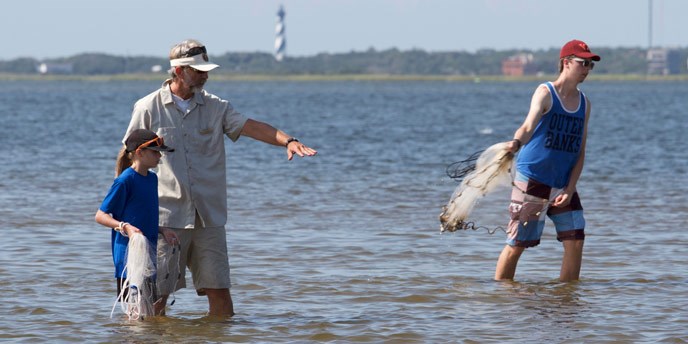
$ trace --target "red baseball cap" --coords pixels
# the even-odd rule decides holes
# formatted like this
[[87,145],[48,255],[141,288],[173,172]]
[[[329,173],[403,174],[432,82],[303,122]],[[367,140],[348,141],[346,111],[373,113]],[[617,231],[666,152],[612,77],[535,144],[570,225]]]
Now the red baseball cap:
[[587,59],[591,59],[595,61],[600,61],[601,59],[599,55],[593,54],[590,50],[588,46],[585,42],[578,40],[571,40],[564,45],[561,50],[560,54],[560,58],[562,58],[573,55],[582,58]]

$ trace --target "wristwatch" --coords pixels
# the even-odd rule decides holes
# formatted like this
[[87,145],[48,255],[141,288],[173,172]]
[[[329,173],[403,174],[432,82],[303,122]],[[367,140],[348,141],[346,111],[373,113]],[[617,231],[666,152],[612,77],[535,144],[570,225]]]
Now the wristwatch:
[[289,138],[286,142],[285,147],[289,147],[287,146],[292,142],[299,142],[299,140],[293,137]]

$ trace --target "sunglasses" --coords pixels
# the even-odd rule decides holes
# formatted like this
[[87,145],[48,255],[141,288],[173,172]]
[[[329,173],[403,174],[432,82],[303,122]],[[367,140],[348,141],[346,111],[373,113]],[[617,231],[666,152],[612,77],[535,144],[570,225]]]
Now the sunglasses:
[[595,64],[592,60],[588,59],[584,59],[576,57],[572,57],[574,58],[569,59],[578,62],[580,62],[584,67],[588,67],[592,70],[593,69]]
[[145,142],[139,146],[137,147],[136,152],[138,152],[148,147],[157,147],[164,146],[164,141],[162,137],[157,137],[153,139]]
[[203,59],[207,62],[208,61],[207,50],[205,46],[198,46],[189,49],[185,52],[179,56],[180,58],[187,57],[192,57],[197,55],[202,54]]

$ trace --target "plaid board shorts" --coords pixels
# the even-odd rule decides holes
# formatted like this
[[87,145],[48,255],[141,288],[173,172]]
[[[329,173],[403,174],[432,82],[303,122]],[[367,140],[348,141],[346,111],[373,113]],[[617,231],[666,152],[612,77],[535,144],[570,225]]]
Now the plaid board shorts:
[[558,241],[571,240],[584,240],[585,236],[584,232],[585,222],[583,210],[578,193],[574,193],[570,203],[564,207],[552,207],[547,205],[561,192],[561,189],[556,189],[529,178],[516,171],[509,210],[510,220],[508,225],[506,243],[511,246],[524,247],[533,247],[539,245],[545,223],[545,215],[551,219],[555,226]]

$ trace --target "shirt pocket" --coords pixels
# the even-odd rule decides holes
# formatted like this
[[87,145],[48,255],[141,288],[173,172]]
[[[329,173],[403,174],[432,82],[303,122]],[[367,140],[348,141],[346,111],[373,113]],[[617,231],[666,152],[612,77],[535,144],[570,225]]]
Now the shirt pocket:
[[224,147],[223,136],[222,132],[218,126],[204,126],[198,129],[197,129],[194,135],[196,137],[196,141],[198,150],[201,154],[208,155],[214,155],[220,153]]

